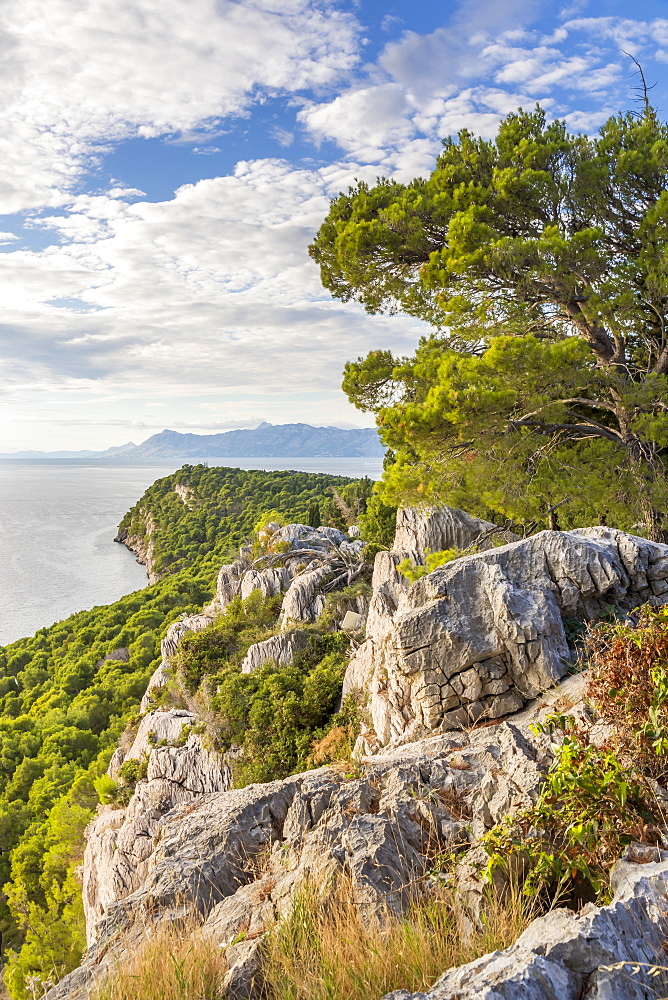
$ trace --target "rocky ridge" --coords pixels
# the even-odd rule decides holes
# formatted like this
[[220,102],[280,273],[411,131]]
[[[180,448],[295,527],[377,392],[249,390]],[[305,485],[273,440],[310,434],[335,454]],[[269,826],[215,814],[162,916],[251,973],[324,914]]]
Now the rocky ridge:
[[[260,965],[262,937],[275,920],[285,918],[300,886],[344,874],[369,920],[404,911],[414,887],[427,875],[434,850],[465,849],[508,813],[534,802],[552,758],[550,741],[528,729],[528,723],[563,698],[586,718],[581,675],[564,680],[564,660],[572,657],[563,618],[592,619],[613,606],[631,611],[642,602],[662,603],[668,591],[668,547],[605,528],[542,533],[525,540],[504,539],[494,527],[455,510],[401,511],[394,549],[376,556],[364,641],[351,659],[344,687],[367,704],[372,722],[358,742],[358,773],[348,774],[326,767],[266,784],[231,790],[226,765],[208,749],[196,715],[183,710],[153,711],[145,716],[132,746],[111,760],[111,775],[127,760],[142,761],[146,770],[125,810],[103,808],[89,829],[83,876],[90,948],[81,967],[48,992],[48,1000],[87,996],[110,963],[141,941],[150,928],[188,912],[197,915],[205,932],[226,951],[228,992],[239,998],[250,996]],[[534,922],[513,947],[445,974],[428,994],[392,993],[393,1000],[539,999],[593,997],[609,1000],[649,996],[644,972],[630,988],[627,970],[602,968],[620,961],[654,961],[658,937],[665,934],[668,893],[668,854],[646,855],[639,848],[618,870],[613,903],[576,914],[558,910]],[[171,626],[163,645],[163,662],[150,684],[163,685],[180,638],[188,629],[205,627],[244,587],[284,595],[281,633],[250,648],[243,666],[250,671],[269,658],[287,661],[301,642],[299,624],[317,619],[332,581],[356,579],[362,544],[333,531],[294,525],[268,528],[275,551],[255,565],[248,548],[219,574],[216,607]],[[481,548],[409,585],[395,567],[407,555],[422,563],[428,550],[471,547],[478,539]],[[472,865],[462,865],[460,886],[474,919],[481,888]],[[471,727],[487,716],[487,726]]]
[[[368,705],[373,722],[373,737],[383,744],[419,738],[436,729],[454,729],[511,714],[564,676],[574,655],[567,638],[567,621],[584,622],[602,617],[613,608],[630,611],[642,604],[664,604],[668,593],[668,547],[603,526],[566,532],[548,531],[456,559],[410,585],[396,568],[408,551],[416,561],[424,558],[426,539],[434,536],[431,518],[442,519],[439,512],[422,516],[422,533],[398,530],[400,543],[411,542],[411,549],[378,553],[375,562],[365,640],[354,655],[344,682],[344,693],[357,691]],[[457,531],[443,534],[450,548]]]

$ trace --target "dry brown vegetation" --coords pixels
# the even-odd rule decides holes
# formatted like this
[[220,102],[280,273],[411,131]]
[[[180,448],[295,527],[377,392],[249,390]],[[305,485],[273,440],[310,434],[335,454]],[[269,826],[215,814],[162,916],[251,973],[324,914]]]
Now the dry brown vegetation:
[[591,662],[588,696],[602,717],[614,725],[614,741],[618,748],[631,754],[635,765],[657,777],[666,777],[668,771],[668,608],[652,608],[645,606],[640,611],[637,623],[598,624],[589,631],[587,641]]
[[162,924],[153,936],[135,951],[127,952],[111,969],[105,981],[95,994],[93,1000],[216,1000],[223,997],[222,983],[227,967],[222,951],[215,943],[204,939],[194,923],[185,927],[182,922],[177,925]]
[[305,889],[297,900],[290,918],[275,927],[267,939],[264,989],[267,1000],[368,1000],[398,989],[421,991],[428,989],[446,969],[466,963],[487,952],[508,947],[526,927],[531,919],[526,902],[517,893],[501,902],[490,899],[485,907],[482,926],[473,928],[456,896],[445,890],[438,890],[415,904],[401,920],[389,919],[382,925],[368,917],[353,900],[350,888],[343,885],[330,896],[320,900],[313,889]]
[[[301,890],[290,916],[268,933],[265,946],[264,977],[260,989],[264,1000],[368,1000],[399,988],[415,991],[427,989],[446,969],[463,964],[494,949],[509,947],[532,918],[519,894],[501,902],[487,901],[481,927],[472,927],[456,897],[441,888],[417,902],[400,921],[389,917],[382,924],[370,919],[354,901],[349,885],[343,884],[323,898],[311,887]],[[105,982],[98,989],[93,1000],[224,1000],[223,981],[228,968],[222,948],[205,939],[194,923],[186,927],[181,923],[176,926],[162,925],[151,939],[111,967]]]

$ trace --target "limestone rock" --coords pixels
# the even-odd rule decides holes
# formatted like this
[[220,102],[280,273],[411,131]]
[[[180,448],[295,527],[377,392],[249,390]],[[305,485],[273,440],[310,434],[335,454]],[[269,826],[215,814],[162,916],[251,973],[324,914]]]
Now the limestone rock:
[[[141,884],[154,849],[154,840],[161,818],[177,805],[191,802],[200,796],[226,789],[230,783],[230,772],[218,754],[210,752],[203,746],[201,736],[191,731],[200,721],[196,715],[183,710],[150,713],[143,718],[133,743],[123,760],[145,760],[147,764],[146,779],[139,781],[126,809],[105,810],[89,825],[84,863],[83,896],[89,945],[95,941],[99,924],[112,903],[126,896]],[[116,778],[120,765],[112,761],[109,773]]]
[[244,574],[248,569],[250,564],[247,557],[242,556],[230,564],[223,565],[219,571],[217,579],[216,594],[217,601],[221,610],[225,608],[233,598],[239,594],[241,584],[241,580]]
[[[364,565],[362,561],[363,541],[345,534],[337,529],[324,526],[317,528],[297,523],[280,526],[271,522],[258,534],[266,552],[252,561],[247,547],[241,550],[239,559],[221,568],[218,577],[216,603],[222,611],[236,595],[246,598],[257,589],[266,597],[286,592],[281,618],[281,627],[289,627],[291,622],[314,622],[325,606],[325,591],[331,586],[344,587],[355,579]],[[366,605],[361,611],[366,615]]]
[[174,491],[181,500],[184,505],[190,509],[193,509],[196,503],[196,497],[194,491],[190,486],[183,484],[176,484],[174,487]]
[[168,628],[165,636],[161,643],[161,662],[154,672],[150,679],[140,705],[140,712],[147,712],[151,705],[151,694],[166,684],[169,677],[170,660],[175,655],[180,641],[185,634],[202,630],[210,625],[214,620],[211,615],[202,613],[183,618],[171,624]]
[[[419,738],[436,729],[454,729],[509,715],[564,676],[571,656],[563,623],[564,615],[589,620],[607,612],[611,606],[630,610],[644,602],[662,604],[667,597],[655,592],[668,583],[668,546],[604,527],[564,532],[544,531],[532,537],[454,560],[409,586],[395,570],[401,551],[377,554],[365,641],[350,664],[343,689],[366,692],[375,731],[382,744]],[[402,544],[410,542],[408,527],[397,531]],[[422,543],[432,535],[411,529]]]
[[[466,735],[444,734],[373,756],[364,765],[361,777],[350,780],[328,767],[240,790],[216,791],[200,760],[196,769],[188,755],[194,748],[192,734],[183,746],[154,746],[147,733],[173,735],[187,718],[187,712],[146,723],[131,752],[152,744],[147,781],[140,782],[127,810],[103,811],[90,827],[84,867],[84,888],[91,945],[84,966],[52,991],[48,1000],[75,995],[125,947],[130,947],[158,921],[175,919],[186,910],[200,918],[205,933],[226,948],[242,934],[257,941],[274,920],[287,916],[300,886],[308,879],[324,887],[344,871],[350,880],[355,898],[370,920],[385,920],[388,912],[401,913],[428,865],[435,844],[446,850],[470,843],[471,816],[483,827],[497,818],[493,805],[506,797],[523,801],[534,794],[548,752],[537,738],[510,725]],[[236,982],[253,975],[254,952],[242,950],[227,957]],[[483,782],[493,771],[495,784],[483,790]]]
[[195,632],[203,629],[209,626],[212,622],[212,616],[205,614],[198,614],[179,619],[168,627],[165,637],[162,641],[161,646],[162,659],[166,660],[173,656],[177,651],[178,645],[183,636],[189,632]]
[[306,647],[308,640],[308,635],[304,631],[295,630],[287,632],[282,632],[264,641],[250,646],[241,666],[241,673],[252,673],[265,663],[269,661],[274,661],[280,665],[288,665],[292,662],[296,653]]
[[424,507],[422,508],[402,508],[398,510],[393,550],[408,555],[412,555],[416,562],[423,562],[427,551],[435,552],[453,548],[465,549],[475,543],[481,549],[491,548],[500,541],[505,542],[515,541],[518,537],[511,532],[500,529],[494,524],[472,516],[458,509],[446,507]]
[[151,514],[140,507],[139,514],[144,523],[144,533],[140,535],[134,535],[126,528],[120,529],[113,540],[124,545],[135,554],[137,563],[145,566],[149,584],[155,583],[160,578],[154,569],[154,542],[156,526]]
[[321,591],[324,586],[332,577],[332,569],[328,566],[319,566],[294,578],[283,600],[281,611],[280,624],[282,628],[296,622],[314,622],[324,608],[325,598]]
[[289,586],[292,578],[288,567],[279,567],[260,570],[248,569],[241,578],[239,594],[242,598],[248,598],[253,591],[258,590],[265,597],[270,597],[285,591]]

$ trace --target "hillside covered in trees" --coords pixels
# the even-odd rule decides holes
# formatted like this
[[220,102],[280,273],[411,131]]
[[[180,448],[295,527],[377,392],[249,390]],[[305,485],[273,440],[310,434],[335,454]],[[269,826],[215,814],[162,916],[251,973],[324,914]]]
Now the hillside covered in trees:
[[[138,709],[139,701],[160,658],[160,642],[169,624],[185,615],[196,613],[214,595],[217,570],[226,559],[233,558],[240,543],[252,540],[255,526],[269,519],[342,524],[347,510],[362,511],[372,483],[321,474],[269,472],[187,466],[150,487],[122,523],[143,536],[148,518],[153,526],[157,582],[108,606],[81,612],[0,650],[0,884],[4,887],[0,905],[3,956],[15,949],[13,996],[32,997],[23,972],[38,969],[44,981],[61,975],[77,963],[86,941],[77,868],[81,858],[83,831],[105,791],[105,771],[122,732]],[[258,608],[253,613],[260,630],[276,618],[276,607]]]

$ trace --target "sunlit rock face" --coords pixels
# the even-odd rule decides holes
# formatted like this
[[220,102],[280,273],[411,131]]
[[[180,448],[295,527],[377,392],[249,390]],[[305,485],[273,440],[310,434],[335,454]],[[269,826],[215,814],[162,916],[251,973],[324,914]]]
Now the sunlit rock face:
[[[288,628],[295,623],[314,623],[325,607],[327,593],[344,588],[360,576],[364,568],[362,553],[365,543],[357,537],[327,526],[316,528],[297,523],[281,526],[269,523],[260,534],[259,540],[267,552],[253,559],[250,547],[243,547],[237,560],[220,568],[217,582],[216,607],[222,611],[236,595],[246,599],[256,590],[266,597],[284,593],[279,627]],[[360,601],[350,608],[365,617],[367,608],[365,602]]]
[[[417,556],[437,537],[443,549],[469,537],[472,519],[463,514],[461,527],[457,523],[458,512],[413,512],[400,518],[394,550],[376,555],[365,642],[360,646],[347,671],[343,693],[358,691],[369,706],[376,737],[383,743],[418,738],[434,730],[459,728],[512,713],[565,675],[571,656],[563,619],[593,620],[615,608],[629,611],[645,602],[662,605],[668,597],[668,547],[603,526],[566,532],[550,531],[458,558],[411,584],[395,568],[408,550],[399,547],[417,540]],[[484,521],[477,524],[486,542],[491,537]]]
[[[498,819],[511,802],[517,809],[534,802],[551,759],[549,740],[508,724],[467,737],[445,733],[368,759],[354,780],[328,767],[241,789],[214,790],[218,777],[202,755],[194,766],[185,767],[186,754],[196,748],[192,737],[181,747],[154,747],[155,736],[178,742],[177,729],[188,720],[188,713],[154,713],[143,721],[130,753],[150,751],[148,776],[139,785],[127,809],[102,812],[90,827],[83,871],[89,946],[83,965],[50,991],[49,1000],[91,996],[95,980],[164,921],[179,920],[186,912],[202,924],[203,933],[227,951],[231,980],[240,979],[240,996],[251,997],[250,980],[258,968],[264,934],[289,912],[307,883],[332,888],[338,875],[347,877],[355,900],[369,920],[384,920],[389,912],[399,916],[412,901],[412,888],[426,873],[435,842],[445,849],[468,844]],[[182,788],[165,812],[156,796],[172,783]],[[184,760],[174,769],[174,750],[181,750]],[[240,937],[253,947],[239,948]]]
[[229,769],[218,754],[209,750],[198,730],[201,720],[193,713],[178,709],[150,712],[143,717],[133,743],[127,751],[117,751],[109,766],[109,775],[117,779],[122,763],[134,760],[145,765],[146,777],[138,781],[126,809],[104,809],[88,827],[83,870],[83,898],[89,947],[96,940],[98,926],[111,905],[132,893],[146,876],[156,844],[155,838],[163,817],[178,805],[190,803],[206,794],[228,789],[231,779]]

